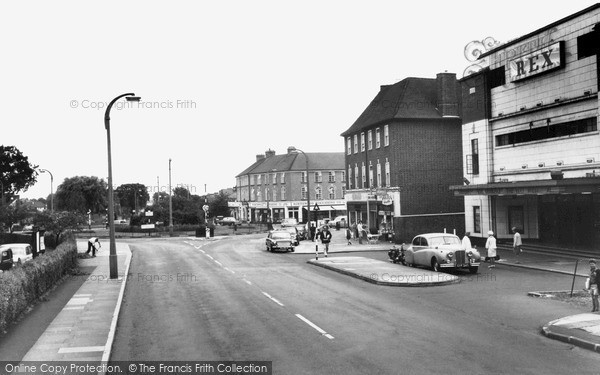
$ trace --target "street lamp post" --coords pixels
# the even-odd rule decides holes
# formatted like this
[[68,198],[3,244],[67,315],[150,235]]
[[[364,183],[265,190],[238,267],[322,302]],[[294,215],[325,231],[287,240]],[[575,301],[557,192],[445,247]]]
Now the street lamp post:
[[109,261],[110,279],[114,279],[118,278],[118,267],[116,250],[114,218],[114,204],[112,174],[111,142],[110,131],[110,112],[113,105],[116,101],[126,96],[127,101],[132,101],[139,102],[140,97],[136,97],[134,93],[127,93],[116,97],[109,103],[106,109],[104,119],[107,136],[108,168],[108,219],[110,244]]
[[307,200],[307,214],[308,218],[307,222],[308,228],[306,229],[310,232],[310,200],[310,194],[309,173],[309,162],[308,157],[305,152],[292,146],[291,145],[290,150],[291,151],[296,151],[301,153],[304,155],[306,164],[305,165],[306,172]]
[[53,204],[53,175],[49,170],[45,169],[40,169],[40,172],[43,173],[47,173],[50,175],[51,179],[51,196],[50,194],[51,200],[51,212],[53,212],[54,205]]
[[172,201],[171,180],[171,161],[172,161],[169,157],[169,235],[173,237],[173,225],[172,206]]

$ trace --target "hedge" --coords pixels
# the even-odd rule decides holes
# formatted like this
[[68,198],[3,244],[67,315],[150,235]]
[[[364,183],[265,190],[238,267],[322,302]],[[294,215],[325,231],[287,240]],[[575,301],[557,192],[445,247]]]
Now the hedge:
[[64,241],[53,251],[48,251],[32,260],[15,267],[11,270],[0,273],[0,332],[4,332],[10,323],[14,322],[28,307],[35,302],[58,283],[64,276],[77,266],[77,247],[74,236],[70,233],[65,236]]

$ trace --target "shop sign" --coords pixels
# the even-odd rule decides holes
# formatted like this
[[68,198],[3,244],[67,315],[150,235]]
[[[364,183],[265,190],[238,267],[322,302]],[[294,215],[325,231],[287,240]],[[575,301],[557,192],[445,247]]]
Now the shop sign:
[[564,59],[564,41],[560,41],[550,45],[514,59],[509,62],[509,78],[511,82],[518,81],[524,79],[562,67]]

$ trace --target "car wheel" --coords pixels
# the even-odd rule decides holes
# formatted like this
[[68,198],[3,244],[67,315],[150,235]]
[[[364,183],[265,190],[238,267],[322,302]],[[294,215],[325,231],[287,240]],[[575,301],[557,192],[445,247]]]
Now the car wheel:
[[469,267],[469,270],[471,274],[477,274],[478,272],[478,268],[480,267]]
[[266,250],[268,251],[271,251],[271,249],[268,245]]
[[295,252],[295,250],[292,246],[292,248],[290,248],[290,252]]
[[437,260],[438,259],[434,257],[431,262],[431,266],[434,272],[439,272],[440,270],[439,264]]

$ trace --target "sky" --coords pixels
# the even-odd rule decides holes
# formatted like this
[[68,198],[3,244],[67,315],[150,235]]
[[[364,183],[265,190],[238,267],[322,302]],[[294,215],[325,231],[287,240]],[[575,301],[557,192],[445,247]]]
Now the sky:
[[[290,145],[308,152],[345,152],[341,133],[350,127],[379,91],[380,85],[392,84],[408,77],[434,78],[440,72],[449,71],[460,77],[470,64],[463,52],[469,42],[491,37],[503,43],[593,5],[595,1],[526,2],[509,0],[502,2],[466,1],[292,1],[101,1],[12,1],[0,5],[0,44],[2,48],[0,103],[1,120],[0,144],[17,146],[34,164],[53,173],[53,190],[67,177],[92,175],[107,180],[107,136],[104,124],[105,105],[120,94],[132,92],[141,97],[141,103],[128,106],[123,98],[111,110],[111,138],[114,187],[127,183],[143,183],[151,192],[168,190],[170,158],[172,187],[185,186],[194,194],[210,193],[235,186],[235,177],[256,160],[256,155],[271,149],[282,155]],[[38,182],[20,195],[27,198],[47,197],[51,188],[49,174],[39,174]]]

